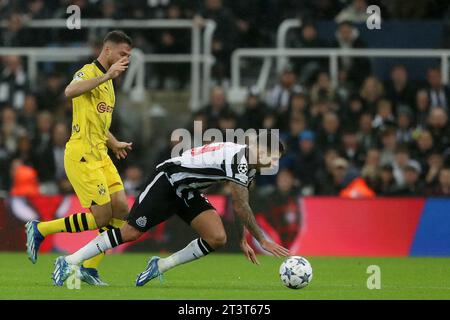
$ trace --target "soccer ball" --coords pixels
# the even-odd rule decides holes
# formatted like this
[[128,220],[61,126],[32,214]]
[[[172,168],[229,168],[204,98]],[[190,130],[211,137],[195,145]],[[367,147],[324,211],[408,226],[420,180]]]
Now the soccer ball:
[[289,288],[294,289],[300,289],[306,287],[311,281],[313,277],[312,267],[308,261],[304,257],[298,256],[291,256],[286,259],[281,265],[279,271],[280,278],[284,285]]

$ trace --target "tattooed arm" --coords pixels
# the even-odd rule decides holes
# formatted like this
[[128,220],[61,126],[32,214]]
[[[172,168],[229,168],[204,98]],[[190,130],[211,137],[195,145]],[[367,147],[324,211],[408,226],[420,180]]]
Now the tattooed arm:
[[230,183],[232,203],[237,218],[238,234],[240,240],[241,250],[243,245],[248,246],[247,242],[245,240],[244,233],[245,227],[260,244],[262,248],[276,256],[285,256],[289,255],[289,251],[275,243],[266,239],[257,223],[254,215],[249,203],[249,192],[247,188],[236,183]]

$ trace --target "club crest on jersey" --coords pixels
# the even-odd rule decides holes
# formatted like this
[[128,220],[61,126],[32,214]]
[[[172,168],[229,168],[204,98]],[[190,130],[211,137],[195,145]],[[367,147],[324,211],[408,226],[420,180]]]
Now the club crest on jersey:
[[136,221],[136,223],[139,227],[143,227],[142,228],[146,226],[147,222],[147,218],[144,216],[139,217]]
[[112,113],[113,109],[110,105],[109,107],[105,102],[102,102],[98,103],[97,107],[97,111],[100,113],[109,112],[107,113]]
[[76,133],[80,132],[80,126],[77,124],[76,124],[72,126],[72,133]]
[[106,189],[103,184],[99,184],[98,187],[98,191],[100,195],[105,195],[106,193]]

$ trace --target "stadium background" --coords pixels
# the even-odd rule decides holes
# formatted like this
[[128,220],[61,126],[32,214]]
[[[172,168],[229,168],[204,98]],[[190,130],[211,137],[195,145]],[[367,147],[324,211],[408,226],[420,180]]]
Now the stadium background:
[[[252,202],[259,221],[268,235],[305,255],[450,255],[450,218],[447,212],[450,189],[450,142],[448,70],[450,11],[447,1],[331,1],[256,0],[243,2],[212,0],[191,1],[149,0],[120,2],[108,0],[48,1],[4,1],[0,2],[1,69],[0,74],[0,190],[0,250],[24,250],[23,222],[33,218],[49,219],[67,214],[79,206],[64,173],[62,154],[70,133],[71,105],[63,96],[63,89],[78,68],[95,57],[102,36],[117,25],[131,35],[137,48],[133,63],[139,67],[115,83],[118,96],[111,131],[120,139],[133,141],[134,150],[125,161],[117,162],[131,202],[145,176],[156,163],[170,156],[170,131],[182,127],[192,130],[194,120],[202,121],[204,128],[279,128],[289,151],[277,176],[258,180],[252,194]],[[331,58],[314,55],[301,58],[276,57],[272,59],[244,58],[240,62],[238,88],[232,78],[232,55],[239,48],[262,48],[263,53],[280,47],[278,30],[288,18],[293,27],[285,35],[286,48],[319,49],[369,48],[374,54],[381,49],[440,49],[434,57],[409,58],[340,56],[337,61],[338,73],[332,74]],[[173,250],[185,244],[193,234],[177,220],[171,220],[165,225],[152,231],[144,241],[124,250]],[[44,250],[73,250],[93,233],[80,235],[58,235],[46,240]],[[233,237],[232,216],[226,189],[217,188],[208,191]],[[66,9],[71,3],[81,7],[82,25],[91,19],[92,23],[78,31],[65,29]],[[381,6],[382,30],[369,30],[366,25],[368,3]],[[207,36],[209,21],[213,20],[210,43]],[[237,250],[235,243],[230,241],[227,250]],[[135,25],[127,28],[125,21]],[[139,28],[140,23],[150,27]]]

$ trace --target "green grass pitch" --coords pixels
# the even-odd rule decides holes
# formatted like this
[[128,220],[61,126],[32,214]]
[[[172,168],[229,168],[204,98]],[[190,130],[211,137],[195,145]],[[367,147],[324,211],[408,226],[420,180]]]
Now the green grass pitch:
[[[313,267],[314,277],[310,285],[304,289],[296,290],[285,288],[281,283],[278,276],[278,269],[282,260],[273,257],[259,256],[261,266],[251,265],[241,254],[213,254],[200,260],[178,267],[166,273],[164,282],[160,283],[157,279],[140,288],[133,286],[136,275],[144,269],[149,254],[121,254],[107,256],[100,268],[103,279],[109,283],[110,287],[92,287],[82,283],[79,290],[71,290],[66,287],[54,287],[51,282],[50,275],[53,269],[54,254],[40,254],[37,265],[32,265],[28,260],[25,253],[0,253],[0,299],[191,299],[301,299],[450,299],[450,258],[354,258],[308,257]],[[368,265],[378,265],[381,269],[381,289],[367,290],[367,269]]]

